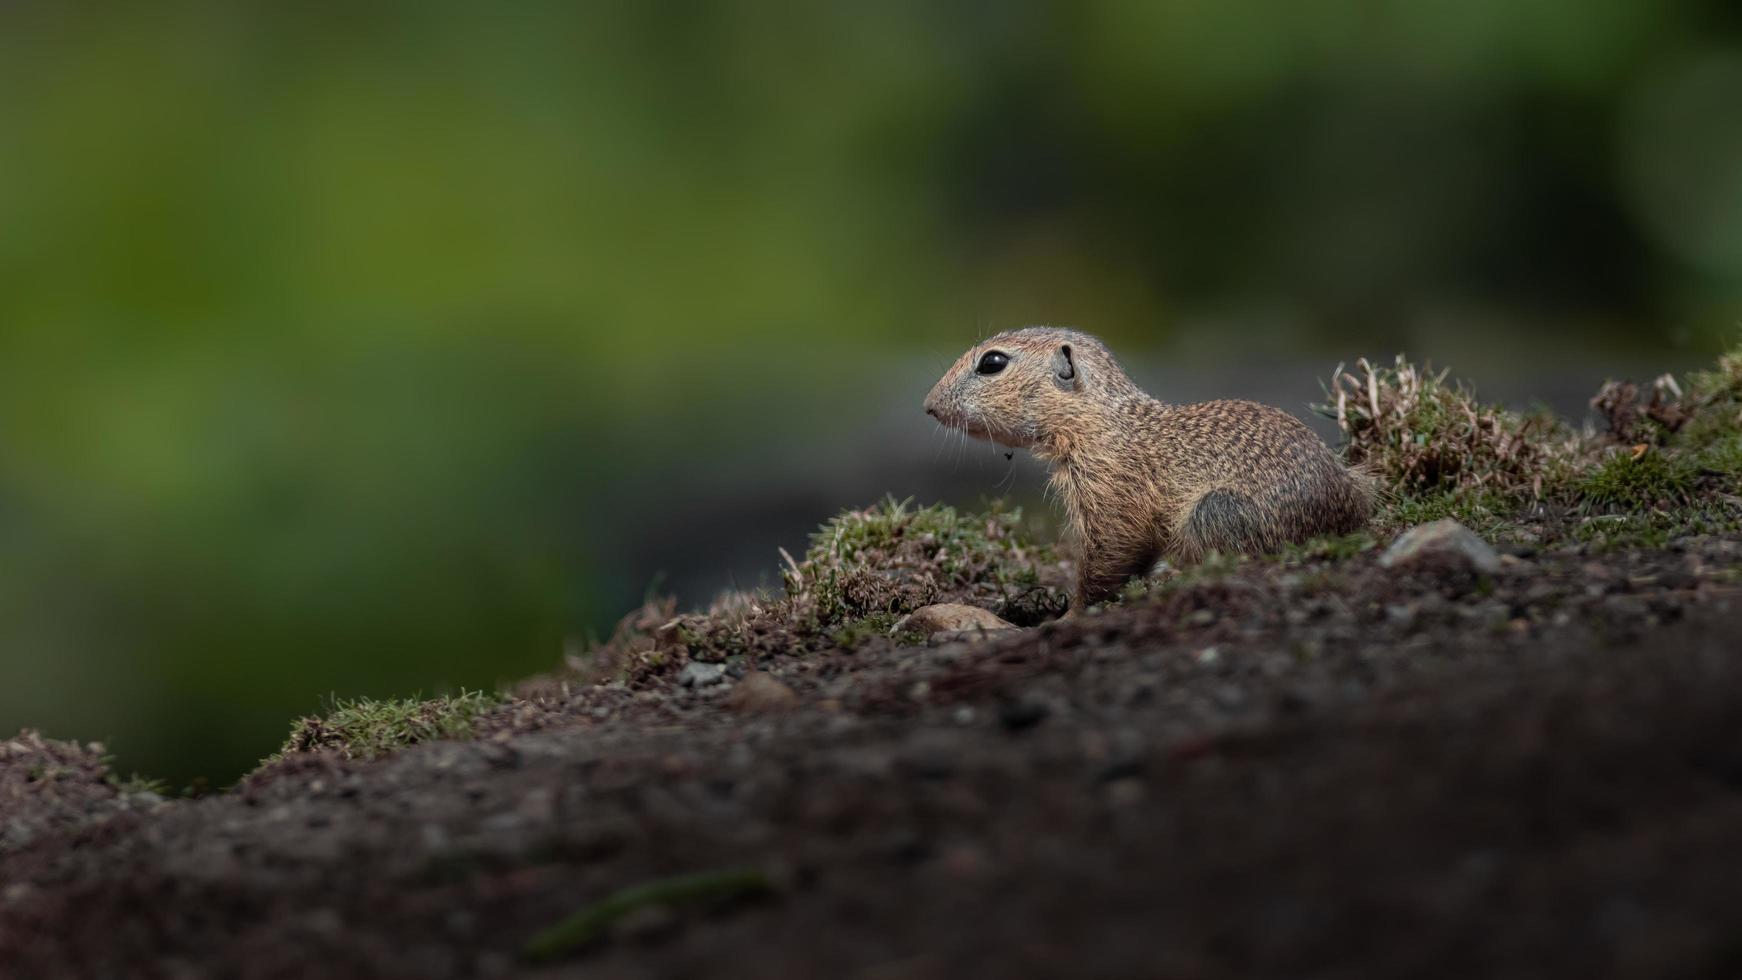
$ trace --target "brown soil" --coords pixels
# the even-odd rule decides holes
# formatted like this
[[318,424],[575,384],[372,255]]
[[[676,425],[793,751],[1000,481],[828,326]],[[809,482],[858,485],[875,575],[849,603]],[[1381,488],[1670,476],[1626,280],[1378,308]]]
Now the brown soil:
[[[1001,976],[1580,977],[1742,976],[1742,609],[1742,539],[1704,538],[1649,553],[1586,555],[1572,550],[1510,558],[1496,582],[1386,572],[1368,554],[1336,564],[1259,564],[1077,621],[944,647],[869,646],[761,661],[768,678],[685,687],[674,672],[501,708],[476,741],[427,743],[378,762],[347,761],[326,750],[289,757],[221,796],[164,802],[109,786],[94,752],[36,739],[14,740],[0,757],[0,977],[688,976],[899,977]],[[630,887],[707,869],[760,869],[772,893],[674,908],[646,904],[552,963],[522,956],[531,937],[580,909]]]

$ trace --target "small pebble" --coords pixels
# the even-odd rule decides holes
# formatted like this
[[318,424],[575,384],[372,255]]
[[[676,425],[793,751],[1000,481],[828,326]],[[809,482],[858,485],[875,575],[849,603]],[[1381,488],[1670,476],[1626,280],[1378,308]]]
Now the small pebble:
[[679,683],[686,687],[701,688],[722,682],[725,678],[727,668],[725,664],[693,661],[685,665],[679,676]]

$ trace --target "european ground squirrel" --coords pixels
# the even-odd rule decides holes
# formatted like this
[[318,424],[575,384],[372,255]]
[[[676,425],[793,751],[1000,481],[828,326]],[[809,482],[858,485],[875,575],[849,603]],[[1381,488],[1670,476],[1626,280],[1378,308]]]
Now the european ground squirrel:
[[998,334],[964,353],[927,396],[924,409],[943,424],[1008,447],[1028,449],[1051,467],[1050,487],[1062,501],[1078,554],[1078,575],[1071,614],[1114,595],[1131,576],[1147,572],[1159,557],[1181,565],[1195,563],[1210,553],[1268,553],[1317,535],[1348,533],[1364,526],[1374,508],[1371,481],[1351,470],[1300,420],[1280,409],[1245,401],[1224,400],[1185,405],[1163,404],[1135,386],[1099,339],[1077,331],[1031,326]]

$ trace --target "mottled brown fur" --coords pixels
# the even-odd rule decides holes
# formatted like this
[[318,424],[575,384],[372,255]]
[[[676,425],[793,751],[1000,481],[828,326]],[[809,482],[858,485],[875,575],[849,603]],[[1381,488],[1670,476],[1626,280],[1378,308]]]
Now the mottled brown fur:
[[[1196,563],[1209,553],[1268,553],[1317,535],[1353,532],[1364,525],[1373,511],[1371,481],[1347,468],[1302,421],[1279,409],[1241,400],[1170,406],[1150,397],[1132,383],[1100,340],[1078,331],[1032,326],[999,334],[967,351],[934,387],[924,407],[942,423],[1007,446],[1026,448],[1051,465],[1051,487],[1061,498],[1079,555],[1079,575],[1072,611],[1114,595],[1127,579],[1148,570],[1159,557],[1180,564]],[[995,350],[1009,359],[998,373],[977,373],[982,357]]]

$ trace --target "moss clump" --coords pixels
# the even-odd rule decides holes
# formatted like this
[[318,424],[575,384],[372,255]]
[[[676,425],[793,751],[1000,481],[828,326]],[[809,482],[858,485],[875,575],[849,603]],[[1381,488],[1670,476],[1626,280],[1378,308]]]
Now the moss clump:
[[872,508],[847,512],[828,522],[813,535],[803,562],[790,562],[783,577],[794,615],[813,631],[834,630],[870,616],[896,617],[933,602],[954,601],[985,606],[1002,613],[1019,599],[1040,588],[1040,565],[1057,560],[1050,547],[1036,543],[1026,534],[1020,509],[1006,509],[996,501],[982,513],[962,513],[949,506],[913,507],[910,502],[889,498]]
[[[814,532],[802,562],[787,556],[783,576],[785,595],[767,608],[777,616],[780,626],[805,644],[850,647],[874,637],[885,637],[897,619],[923,606],[940,602],[960,602],[984,607],[1023,626],[1063,613],[1065,594],[1042,583],[1042,570],[1058,561],[1052,546],[1037,541],[1020,510],[992,500],[983,512],[964,512],[945,505],[918,507],[891,497],[869,508],[842,513]],[[729,624],[727,643],[768,626],[752,619]]]
[[1599,511],[1668,509],[1686,506],[1693,501],[1699,490],[1700,470],[1694,459],[1686,454],[1668,452],[1642,445],[1634,450],[1609,453],[1578,477],[1574,489],[1577,499],[1586,509]]
[[832,633],[829,641],[840,648],[854,648],[871,639],[891,636],[900,616],[893,612],[876,612],[848,622]]
[[1733,460],[1742,454],[1742,345],[1719,357],[1715,369],[1689,374],[1686,385],[1689,418],[1677,434],[1680,446],[1696,451],[1719,450],[1725,457]]
[[1742,478],[1742,350],[1742,346],[1721,356],[1713,369],[1691,373],[1679,383],[1671,374],[1657,378],[1646,397],[1637,384],[1609,381],[1591,402],[1607,421],[1607,430],[1591,440],[1591,449],[1569,495],[1569,505],[1589,518],[1575,529],[1573,539],[1599,547],[1655,547],[1689,534],[1735,532],[1742,524],[1742,500],[1736,493]]
[[1742,453],[1742,426],[1739,430],[1700,449],[1694,462],[1702,475],[1719,478],[1734,494],[1742,485]]
[[1479,490],[1439,489],[1415,495],[1401,495],[1386,504],[1376,517],[1375,523],[1382,533],[1391,533],[1417,525],[1445,518],[1452,518],[1489,537],[1499,537],[1515,523],[1521,509],[1529,504],[1501,493]]
[[375,759],[417,743],[441,739],[465,739],[473,734],[478,717],[500,703],[498,696],[463,691],[457,695],[426,700],[404,699],[335,701],[331,710],[323,716],[298,719],[277,758],[304,752],[333,751],[349,759]]
[[[783,551],[782,594],[734,593],[722,597],[706,611],[679,615],[672,600],[653,600],[623,619],[607,642],[567,658],[568,675],[586,682],[614,679],[637,685],[645,678],[675,672],[687,661],[731,662],[834,648],[853,648],[870,642],[914,642],[917,637],[890,635],[898,619],[923,605],[958,601],[983,607],[1019,625],[1031,625],[1060,615],[1067,605],[1064,591],[1042,580],[1058,561],[1052,545],[1038,542],[1020,511],[994,500],[983,511],[969,512],[942,505],[920,507],[888,497],[872,507],[842,513],[814,532],[802,561]],[[529,697],[549,693],[563,678],[544,678],[521,687]]]
[[1364,531],[1345,535],[1318,537],[1303,543],[1286,547],[1280,557],[1288,562],[1305,562],[1321,560],[1341,561],[1349,559],[1374,548],[1378,542],[1372,534]]

